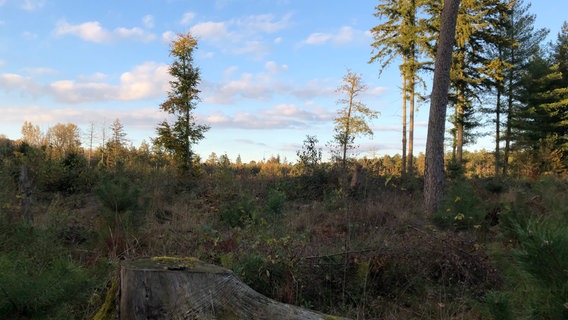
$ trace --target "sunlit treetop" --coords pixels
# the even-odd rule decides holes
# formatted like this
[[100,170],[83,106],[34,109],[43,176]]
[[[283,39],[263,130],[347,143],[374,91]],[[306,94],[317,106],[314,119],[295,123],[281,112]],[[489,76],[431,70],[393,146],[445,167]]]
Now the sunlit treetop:
[[176,40],[171,43],[171,48],[170,50],[171,54],[177,57],[181,57],[190,54],[197,46],[197,40],[189,33],[184,34],[177,34]]

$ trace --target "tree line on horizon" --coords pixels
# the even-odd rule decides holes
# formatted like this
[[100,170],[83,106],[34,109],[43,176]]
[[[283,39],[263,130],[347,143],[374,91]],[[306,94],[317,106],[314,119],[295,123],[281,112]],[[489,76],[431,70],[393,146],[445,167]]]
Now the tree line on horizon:
[[[481,1],[462,1],[458,11],[450,74],[449,106],[454,110],[447,120],[452,124],[449,133],[451,149],[446,163],[453,168],[472,170],[465,160],[463,146],[473,141],[480,133],[475,131],[485,122],[494,122],[495,149],[492,168],[495,176],[509,175],[513,166],[513,175],[527,174],[532,176],[544,173],[565,173],[567,168],[568,104],[568,22],[564,24],[554,43],[543,44],[548,31],[534,28],[535,15],[529,12],[530,5],[520,0],[485,0]],[[57,124],[43,133],[38,126],[26,121],[23,125],[21,142],[44,151],[47,158],[60,160],[77,153],[85,154],[89,167],[93,163],[112,168],[124,162],[128,155],[154,162],[155,168],[170,165],[178,168],[181,173],[192,173],[202,160],[193,150],[193,146],[203,139],[209,127],[196,122],[194,116],[199,100],[200,69],[194,65],[193,54],[197,47],[197,40],[190,34],[180,34],[170,45],[170,56],[174,59],[169,71],[173,78],[167,98],[160,106],[161,110],[174,116],[174,122],[161,122],[156,129],[157,137],[150,142],[143,141],[139,147],[129,146],[124,127],[118,118],[97,137],[94,122],[83,136],[75,124]],[[403,61],[399,66],[402,82],[402,155],[382,157],[401,160],[397,175],[422,175],[413,148],[415,102],[430,99],[417,88],[425,85],[423,78],[432,71],[440,22],[441,1],[407,0],[384,0],[375,9],[379,24],[370,30],[374,38],[372,55],[368,63],[379,63],[379,74],[388,65],[396,61]],[[333,163],[339,164],[345,169],[349,162],[365,162],[354,158],[346,151],[356,149],[355,136],[373,134],[367,123],[380,114],[359,101],[359,95],[367,88],[360,75],[348,69],[337,91],[341,96],[336,102],[340,107],[336,116],[333,140],[327,143]],[[307,135],[307,142],[313,150],[318,137]],[[278,161],[264,159],[258,163],[281,163],[278,155]],[[298,164],[305,160],[298,151]],[[80,140],[86,140],[87,146],[83,147]],[[97,148],[94,144],[95,139],[100,142]],[[242,163],[238,154],[236,163]]]

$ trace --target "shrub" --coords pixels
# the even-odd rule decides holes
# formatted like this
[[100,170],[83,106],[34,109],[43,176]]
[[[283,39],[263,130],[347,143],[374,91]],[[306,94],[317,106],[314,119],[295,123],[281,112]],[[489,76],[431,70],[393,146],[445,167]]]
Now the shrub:
[[103,219],[104,226],[98,230],[100,238],[109,251],[109,256],[114,257],[125,254],[131,249],[131,245],[128,240],[134,230],[135,231],[142,225],[143,219],[143,211],[138,210],[138,198],[140,191],[129,179],[123,176],[103,179],[101,183],[95,188],[95,190],[106,210],[101,210],[101,215]]
[[[543,177],[537,182],[525,182],[515,187],[515,198],[505,205],[504,217],[500,225],[507,246],[500,248],[501,252],[496,252],[506,258],[499,261],[506,272],[506,287],[498,294],[508,298],[511,310],[516,318],[545,319],[568,319],[568,313],[567,303],[568,299],[568,234],[566,209],[568,202],[565,196],[566,188],[566,182],[554,177]],[[499,314],[493,309],[499,306],[496,302],[489,299],[486,304],[496,320]]]
[[479,228],[483,224],[486,214],[482,204],[483,202],[476,193],[471,182],[464,179],[459,179],[450,185],[439,211],[432,216],[433,222],[437,225],[444,228],[454,227],[457,230],[463,230],[475,228]]
[[500,194],[506,191],[507,191],[507,185],[503,179],[501,178],[489,178],[481,181],[485,190],[490,193],[495,194]]
[[0,290],[2,297],[0,301],[0,312],[3,318],[9,319],[64,319],[81,318],[91,290],[96,284],[97,279],[87,270],[69,258],[70,254],[59,242],[55,235],[48,230],[40,229],[0,222],[0,277]]
[[495,291],[490,291],[485,297],[485,303],[490,313],[494,320],[513,320],[514,318],[513,313],[511,307],[510,301],[507,295],[501,292]]
[[518,227],[517,234],[520,242],[515,254],[515,259],[521,269],[531,275],[535,280],[533,284],[535,288],[528,293],[542,295],[532,307],[533,317],[544,319],[568,319],[568,309],[565,305],[568,301],[568,228],[564,225],[531,222],[526,228]]
[[325,209],[329,211],[333,211],[340,210],[345,204],[345,194],[343,190],[341,189],[335,189],[330,192],[325,194],[324,199],[324,205]]
[[276,216],[281,216],[285,208],[287,199],[286,194],[282,191],[274,189],[270,189],[267,196],[266,205],[268,212]]
[[51,161],[51,160],[41,164],[40,168],[40,184],[43,184],[45,191],[60,192],[67,194],[73,194],[90,191],[92,187],[94,179],[92,172],[88,167],[87,161],[84,156],[76,153],[71,153],[60,161]]
[[109,179],[103,179],[99,185],[94,189],[105,207],[115,212],[123,212],[134,209],[136,208],[140,191],[132,182],[125,177],[121,176],[117,176]]
[[243,196],[238,199],[233,201],[228,202],[221,210],[221,221],[225,222],[228,226],[233,227],[242,227],[249,223],[259,222],[261,217],[260,216],[257,209],[253,198],[249,196]]

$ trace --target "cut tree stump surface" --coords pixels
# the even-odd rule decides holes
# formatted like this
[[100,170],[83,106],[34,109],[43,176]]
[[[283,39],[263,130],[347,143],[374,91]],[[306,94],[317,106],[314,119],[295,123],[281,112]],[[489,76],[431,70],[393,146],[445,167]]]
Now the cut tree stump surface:
[[275,301],[255,291],[239,280],[232,271],[221,267],[205,263],[193,258],[154,257],[134,260],[123,263],[121,270],[121,279],[119,309],[121,319],[220,319],[269,319],[273,320],[286,319],[342,319],[299,307]]

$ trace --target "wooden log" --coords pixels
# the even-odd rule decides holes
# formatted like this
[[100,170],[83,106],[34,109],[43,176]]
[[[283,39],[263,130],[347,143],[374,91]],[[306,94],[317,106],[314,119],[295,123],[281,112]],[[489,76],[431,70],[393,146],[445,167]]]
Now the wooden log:
[[273,320],[284,319],[341,319],[295,306],[277,302],[255,291],[239,280],[230,270],[217,266],[205,263],[193,258],[154,257],[129,261],[123,264],[121,268],[121,277],[119,311],[119,319],[269,319]]

